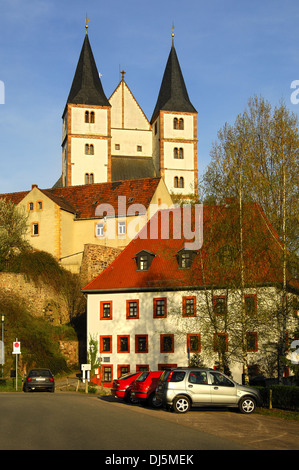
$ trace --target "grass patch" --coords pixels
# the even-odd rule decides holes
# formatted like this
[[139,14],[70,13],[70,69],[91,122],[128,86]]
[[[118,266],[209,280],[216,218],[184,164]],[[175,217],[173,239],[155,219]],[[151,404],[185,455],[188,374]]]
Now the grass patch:
[[268,409],[270,408],[256,408],[256,413],[261,415],[288,420],[299,421],[299,412],[295,411],[278,409],[279,408]]

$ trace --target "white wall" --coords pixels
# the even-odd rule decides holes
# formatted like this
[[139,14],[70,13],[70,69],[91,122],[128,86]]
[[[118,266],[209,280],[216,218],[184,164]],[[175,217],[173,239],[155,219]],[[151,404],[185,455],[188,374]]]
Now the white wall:
[[[113,365],[113,378],[117,378],[117,364],[130,364],[130,370],[135,372],[137,364],[148,364],[150,370],[158,370],[158,364],[175,364],[180,367],[188,365],[187,342],[187,333],[201,334],[201,356],[206,367],[214,367],[218,359],[217,353],[213,351],[213,330],[207,329],[207,325],[211,328],[207,316],[206,299],[204,291],[182,291],[178,292],[121,293],[88,294],[87,333],[88,331],[87,343],[88,345],[90,335],[99,341],[100,335],[107,336],[112,335],[112,353],[98,353],[102,357],[110,357],[110,361],[103,365]],[[254,320],[256,329],[259,319],[258,342],[258,352],[248,352],[249,363],[254,364],[256,360],[262,357],[262,344],[275,337],[273,310],[274,302],[278,300],[277,294],[274,288],[262,288],[257,293],[257,310],[259,317]],[[230,369],[234,380],[241,382],[243,369],[241,356],[232,355],[230,339],[240,326],[237,321],[233,321],[230,326],[228,343],[230,362]],[[182,297],[197,295],[197,316],[193,318],[182,318]],[[167,318],[153,318],[153,299],[167,297]],[[174,353],[160,353],[160,334],[174,334]],[[126,319],[126,301],[139,299],[139,319]],[[100,301],[113,301],[113,320],[100,320]],[[137,334],[148,335],[148,353],[135,353],[135,338]],[[130,335],[130,353],[117,353],[117,335]],[[239,293],[235,293],[228,296],[228,309],[233,309],[240,298]],[[214,291],[214,295],[224,295],[224,290]],[[257,292],[253,289],[246,292],[252,294]],[[292,321],[288,327],[292,328]]]

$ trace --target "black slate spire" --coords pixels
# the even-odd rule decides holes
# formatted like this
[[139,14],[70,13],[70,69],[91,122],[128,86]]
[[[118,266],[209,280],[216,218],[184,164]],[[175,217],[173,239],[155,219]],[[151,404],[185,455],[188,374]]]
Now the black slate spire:
[[88,37],[86,33],[73,81],[67,101],[67,103],[88,105],[111,106],[103,90],[99,75],[93,55]]
[[151,123],[153,122],[157,115],[161,110],[179,112],[186,112],[197,113],[196,109],[193,106],[190,101],[176,52],[173,42],[166,66],[156,105],[152,116]]

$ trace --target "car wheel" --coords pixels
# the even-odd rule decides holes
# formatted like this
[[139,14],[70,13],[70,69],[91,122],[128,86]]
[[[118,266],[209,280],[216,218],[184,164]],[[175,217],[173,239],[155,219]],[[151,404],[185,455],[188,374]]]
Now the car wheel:
[[131,393],[130,391],[127,395],[127,400],[125,400],[129,403],[133,404],[137,404],[139,401],[139,400],[131,395]]
[[255,400],[251,397],[247,396],[242,398],[241,399],[239,402],[239,409],[241,413],[245,414],[249,414],[255,411],[256,404]]
[[160,408],[162,405],[162,401],[156,398],[155,393],[152,393],[149,398],[149,403],[151,407],[156,408]]
[[175,412],[178,413],[186,413],[190,408],[190,402],[188,398],[186,397],[178,397],[174,399],[173,406]]

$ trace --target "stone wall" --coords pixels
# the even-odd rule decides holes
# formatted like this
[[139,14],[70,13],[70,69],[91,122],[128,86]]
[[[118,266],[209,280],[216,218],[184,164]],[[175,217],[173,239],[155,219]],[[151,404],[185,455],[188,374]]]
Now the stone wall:
[[64,356],[68,365],[73,366],[79,364],[79,346],[78,341],[74,340],[72,341],[68,340],[70,341],[60,341],[59,344],[60,350],[61,352]]
[[108,266],[112,263],[115,258],[119,255],[122,250],[120,249],[90,244],[84,245],[84,250],[80,273],[81,281],[81,286],[85,285],[95,278],[98,275]]
[[6,273],[0,272],[0,288],[14,296],[15,294],[24,299],[24,302],[28,308],[29,312],[34,316],[43,317],[54,325],[64,324],[69,321],[69,317],[67,307],[63,298],[59,296],[55,290],[51,287],[42,283],[36,284],[32,281],[28,281],[23,274],[15,273]]

